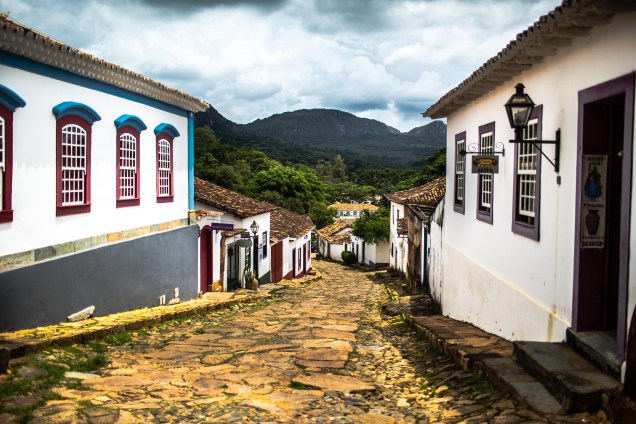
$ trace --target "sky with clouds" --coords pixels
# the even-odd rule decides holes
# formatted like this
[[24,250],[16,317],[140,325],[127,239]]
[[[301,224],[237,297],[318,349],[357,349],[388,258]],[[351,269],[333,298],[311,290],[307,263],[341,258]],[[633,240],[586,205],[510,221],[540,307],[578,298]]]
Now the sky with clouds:
[[561,2],[554,0],[175,0],[0,0],[0,12],[9,11],[12,18],[69,45],[140,73],[205,100],[231,121],[245,123],[277,113],[306,108],[333,108],[381,121],[404,132],[428,122],[419,115],[440,97],[466,78],[518,34]]

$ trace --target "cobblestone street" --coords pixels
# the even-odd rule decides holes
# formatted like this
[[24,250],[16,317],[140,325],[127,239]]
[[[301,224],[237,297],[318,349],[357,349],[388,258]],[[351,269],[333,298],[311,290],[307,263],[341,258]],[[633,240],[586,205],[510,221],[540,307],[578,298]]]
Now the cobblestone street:
[[404,324],[402,317],[383,317],[379,306],[388,299],[385,287],[368,278],[369,274],[324,261],[315,261],[324,278],[305,284],[291,284],[274,294],[274,299],[262,299],[244,306],[109,337],[103,341],[63,348],[50,349],[11,362],[12,375],[5,379],[0,421],[124,423],[135,422],[325,422],[348,423],[439,422],[506,423],[529,422],[583,422],[591,417],[542,417],[518,405],[481,378],[460,369],[450,360],[434,351]]

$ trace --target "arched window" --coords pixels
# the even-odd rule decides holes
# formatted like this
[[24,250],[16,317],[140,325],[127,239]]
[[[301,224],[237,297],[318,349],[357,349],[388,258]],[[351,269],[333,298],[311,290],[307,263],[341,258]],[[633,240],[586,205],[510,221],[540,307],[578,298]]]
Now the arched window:
[[10,222],[13,220],[12,197],[12,180],[13,158],[13,115],[16,109],[25,106],[26,102],[13,91],[0,84],[0,223]]
[[136,206],[140,204],[140,194],[139,190],[140,180],[139,164],[140,154],[140,133],[148,127],[138,117],[131,115],[123,115],[114,121],[117,129],[117,198],[117,207]]
[[91,108],[83,104],[72,102],[64,102],[54,107],[53,112],[57,120],[56,126],[57,174],[56,183],[57,189],[56,204],[57,208],[56,215],[60,216],[90,212],[91,174],[91,136],[93,123],[101,119],[99,115]]
[[157,174],[157,202],[161,203],[173,201],[174,191],[174,178],[173,173],[174,163],[173,140],[180,135],[174,126],[167,124],[161,124],[156,127],[154,131],[156,135],[156,152]]

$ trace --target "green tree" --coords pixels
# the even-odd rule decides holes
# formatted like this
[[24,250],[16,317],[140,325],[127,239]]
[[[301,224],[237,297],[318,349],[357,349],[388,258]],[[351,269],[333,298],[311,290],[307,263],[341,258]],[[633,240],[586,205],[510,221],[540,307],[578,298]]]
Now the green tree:
[[249,194],[256,198],[261,199],[262,193],[269,192],[277,192],[285,199],[291,210],[298,213],[307,214],[311,205],[315,202],[324,202],[325,197],[323,184],[312,169],[304,166],[298,166],[295,168],[279,165],[259,172],[255,174],[249,183]]
[[337,209],[328,207],[322,202],[314,202],[311,206],[308,215],[312,221],[316,226],[317,229],[320,229],[332,223],[337,213]]
[[363,211],[362,215],[352,223],[352,234],[363,239],[368,243],[376,244],[383,241],[388,241],[390,236],[390,228],[389,209],[383,208],[375,212],[371,212],[367,210]]

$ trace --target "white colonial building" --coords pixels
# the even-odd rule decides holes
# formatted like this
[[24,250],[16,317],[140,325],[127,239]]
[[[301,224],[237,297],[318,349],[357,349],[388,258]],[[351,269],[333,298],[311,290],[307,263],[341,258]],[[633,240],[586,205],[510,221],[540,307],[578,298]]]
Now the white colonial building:
[[284,279],[291,279],[304,276],[312,269],[311,246],[311,232],[316,228],[309,217],[297,214],[282,208],[277,208],[270,213],[271,221],[271,234],[270,238],[271,254],[271,282],[276,283]]
[[342,252],[351,250],[351,231],[352,233],[351,221],[350,221],[340,219],[335,221],[331,224],[317,231],[318,239],[318,246],[319,252],[322,257],[329,258],[338,261],[342,261]]
[[199,222],[200,233],[199,248],[199,277],[200,291],[205,292],[211,289],[212,284],[217,282],[217,286],[225,291],[231,291],[246,287],[246,277],[251,271],[261,285],[271,282],[270,227],[270,213],[279,207],[268,203],[256,200],[199,178],[195,178],[195,207],[202,218]]
[[161,297],[169,301],[176,295],[186,299],[196,296],[196,226],[190,226],[189,212],[193,207],[193,113],[207,109],[207,103],[141,75],[72,48],[1,16],[0,26],[0,329],[12,329],[58,322],[79,310],[94,304],[98,315],[158,304]]
[[[442,313],[470,323],[510,340],[564,341],[568,332],[574,336],[592,334],[610,342],[609,351],[617,367],[624,365],[627,337],[636,302],[636,256],[630,250],[636,246],[636,197],[634,193],[634,82],[636,67],[636,14],[634,2],[601,2],[580,0],[565,2],[519,35],[498,54],[428,109],[424,116],[448,119],[447,204],[444,215]],[[523,143],[509,143],[515,136],[504,107],[520,82],[536,105],[522,134]],[[498,171],[473,172],[475,153],[493,154],[498,160]],[[542,141],[553,142],[560,136],[560,146]]]
[[387,194],[386,198],[391,202],[391,219],[390,228],[391,257],[390,267],[403,275],[410,284],[413,290],[429,289],[436,300],[440,300],[438,287],[440,283],[442,270],[441,251],[443,224],[443,214],[445,186],[445,178],[443,177],[417,187],[403,191]]

